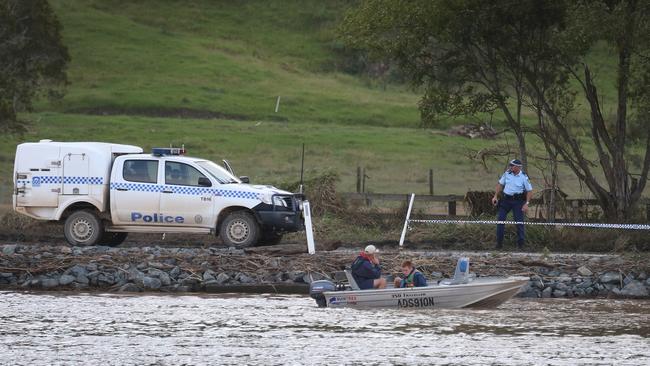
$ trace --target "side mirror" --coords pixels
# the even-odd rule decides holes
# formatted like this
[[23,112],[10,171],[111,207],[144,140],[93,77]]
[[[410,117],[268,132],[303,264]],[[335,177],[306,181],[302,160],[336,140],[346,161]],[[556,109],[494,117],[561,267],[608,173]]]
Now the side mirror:
[[204,187],[211,187],[212,185],[211,181],[206,177],[199,177],[198,181],[198,185]]
[[249,184],[250,182],[250,180],[248,176],[240,176],[239,179],[240,179],[242,183]]

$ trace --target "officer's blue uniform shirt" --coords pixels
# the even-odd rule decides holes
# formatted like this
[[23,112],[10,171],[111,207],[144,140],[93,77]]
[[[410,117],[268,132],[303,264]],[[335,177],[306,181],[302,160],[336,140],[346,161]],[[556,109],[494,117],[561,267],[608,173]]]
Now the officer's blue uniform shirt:
[[519,194],[528,191],[532,191],[532,186],[527,175],[522,171],[516,175],[510,171],[508,171],[503,174],[499,180],[499,184],[504,185],[503,193],[509,195]]

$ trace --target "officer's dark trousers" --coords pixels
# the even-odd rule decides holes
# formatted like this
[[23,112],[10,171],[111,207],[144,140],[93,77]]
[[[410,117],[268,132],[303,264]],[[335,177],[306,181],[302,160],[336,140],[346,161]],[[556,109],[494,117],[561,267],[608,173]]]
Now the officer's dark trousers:
[[[520,222],[524,222],[524,216],[522,208],[525,202],[521,200],[507,199],[500,199],[498,206],[498,211],[497,220],[504,221],[509,213],[512,209],[514,221]],[[518,239],[517,243],[518,247],[523,246],[525,237],[525,230],[523,224],[517,224],[517,233]],[[499,247],[502,245],[504,237],[505,225],[503,224],[497,224],[497,246]]]

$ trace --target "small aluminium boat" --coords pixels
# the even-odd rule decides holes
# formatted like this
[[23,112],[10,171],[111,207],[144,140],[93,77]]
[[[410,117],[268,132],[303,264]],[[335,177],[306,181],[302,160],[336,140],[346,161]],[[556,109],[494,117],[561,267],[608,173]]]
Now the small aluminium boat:
[[348,283],[336,283],[327,280],[313,281],[310,287],[310,296],[315,299],[319,307],[372,307],[395,308],[492,308],[496,307],[513,297],[529,279],[525,277],[491,277],[469,278],[469,260],[465,258],[459,258],[454,277],[448,280],[444,280],[437,284],[424,287],[395,288],[360,290],[359,289],[349,271],[345,271]]

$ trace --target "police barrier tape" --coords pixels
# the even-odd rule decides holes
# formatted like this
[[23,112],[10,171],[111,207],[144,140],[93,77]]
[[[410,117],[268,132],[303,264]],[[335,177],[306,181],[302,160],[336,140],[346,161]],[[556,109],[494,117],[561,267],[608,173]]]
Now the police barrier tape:
[[598,228],[618,229],[631,230],[650,230],[650,225],[646,224],[624,224],[602,223],[586,223],[564,222],[534,222],[527,221],[523,222],[513,221],[487,220],[461,220],[439,219],[410,219],[411,211],[415,197],[415,194],[411,194],[409,205],[401,237],[399,242],[399,246],[402,247],[404,243],[407,228],[410,229],[410,223],[446,224],[471,224],[488,225],[507,224],[518,225],[516,224],[543,226],[562,226],[575,227]]
[[460,220],[438,219],[409,219],[408,223],[419,223],[442,224],[487,224],[491,225],[502,224],[510,224],[514,225],[518,224],[544,226],[564,226],[577,227],[602,228],[636,230],[650,230],[650,225],[644,224],[622,224],[600,223],[585,223],[549,222],[535,222],[527,221],[523,222],[513,221],[483,220]]

